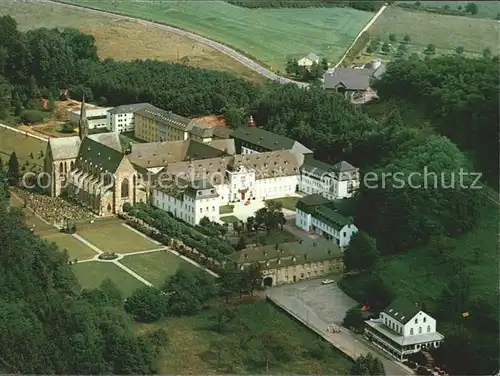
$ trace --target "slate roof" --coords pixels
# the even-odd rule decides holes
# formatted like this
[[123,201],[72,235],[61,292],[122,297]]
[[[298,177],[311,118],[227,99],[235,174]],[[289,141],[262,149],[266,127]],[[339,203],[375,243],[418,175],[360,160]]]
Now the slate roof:
[[342,257],[343,253],[337,245],[323,238],[318,238],[280,244],[276,248],[276,245],[269,245],[257,247],[248,247],[242,250],[229,255],[228,258],[239,265],[247,265],[259,262],[263,268],[272,268],[298,264],[296,265]]
[[296,141],[287,137],[256,127],[240,127],[232,131],[232,138],[243,141],[270,151],[283,150],[291,150],[297,144],[301,145],[303,150],[306,150],[311,153],[313,152]]
[[104,133],[101,133],[90,135],[87,137],[97,142],[113,149],[121,152],[122,150],[121,142],[120,141],[119,134],[114,132],[108,132]]
[[313,213],[315,210],[317,206],[325,204],[330,202],[329,200],[318,194],[313,194],[302,197],[297,201],[296,208],[304,212],[309,213]]
[[219,138],[222,139],[227,139],[231,136],[232,132],[233,131],[229,128],[225,127],[214,127],[216,128],[212,128],[213,132],[213,137]]
[[312,52],[307,55],[307,57],[308,59],[314,62],[318,62],[320,58],[319,57],[319,56]]
[[54,160],[75,159],[78,155],[79,150],[81,142],[79,136],[70,136],[72,137],[49,138],[48,144],[52,154],[52,159]]
[[197,123],[193,121],[191,122],[192,128],[188,131],[192,134],[203,138],[208,138],[212,137],[213,133],[213,129],[203,124]]
[[213,147],[207,143],[203,143],[192,140],[185,140],[181,141],[176,141],[145,143],[140,143],[132,144],[131,151],[127,158],[135,165],[145,168],[164,167],[171,163],[186,161],[190,159],[197,160],[217,157],[226,153],[223,150]]
[[333,171],[338,172],[349,172],[357,169],[349,163],[345,161],[342,161],[337,163],[332,166]]
[[334,170],[334,166],[324,162],[314,159],[312,155],[306,155],[304,159],[304,162],[302,166],[301,165],[301,170],[307,171],[315,174],[320,176],[326,173],[333,172]]
[[261,179],[275,176],[277,177],[299,175],[299,163],[295,155],[290,150],[281,150],[279,151],[275,151],[260,153],[241,155],[243,154],[235,155],[232,165],[235,169],[240,166],[256,170],[255,179]]
[[137,103],[135,104],[131,104],[118,106],[113,108],[108,111],[108,113],[113,114],[134,113],[139,110],[145,108],[149,106],[152,106],[148,103]]
[[236,153],[234,139],[216,139],[218,140],[213,140],[206,143],[212,147],[220,150],[227,154],[233,155]]
[[374,71],[370,69],[337,68],[327,71],[324,76],[324,89],[334,89],[340,86],[342,86],[349,90],[361,91],[366,90],[370,87],[370,80]]
[[400,298],[393,301],[389,306],[384,309],[384,313],[385,313],[399,322],[403,325],[407,323],[420,311],[419,307],[415,304],[406,299]]
[[346,217],[342,215],[337,211],[331,208],[326,205],[321,205],[316,207],[315,211],[312,215],[313,217],[322,222],[339,231],[345,226],[351,224],[351,220]]
[[114,149],[96,141],[89,137],[85,137],[81,144],[78,156],[78,161],[86,161],[94,166],[101,168],[103,172],[107,171],[113,173],[117,170],[124,156],[122,152]]
[[174,112],[164,110],[156,107],[152,105],[148,104],[148,105],[140,109],[135,112],[137,114],[156,121],[160,123],[165,124],[176,129],[187,131],[191,129],[192,125],[191,120],[179,115],[172,113]]

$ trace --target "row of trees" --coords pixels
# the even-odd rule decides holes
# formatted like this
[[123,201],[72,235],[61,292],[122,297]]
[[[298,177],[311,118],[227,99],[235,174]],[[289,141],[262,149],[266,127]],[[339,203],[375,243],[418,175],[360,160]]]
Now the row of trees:
[[376,11],[383,5],[376,1],[347,1],[325,0],[226,0],[230,3],[239,6],[249,8],[298,8],[321,7],[350,7],[361,10],[370,11]]
[[[225,256],[234,252],[234,247],[220,236],[213,236],[213,231],[220,231],[227,232],[227,227],[215,224],[209,222],[210,226],[201,226],[197,229],[173,217],[171,214],[143,203],[138,203],[134,206],[128,205],[124,205],[124,211],[143,221],[156,229],[168,237],[181,240],[188,247],[194,248],[199,252],[218,261],[224,261]],[[202,230],[212,235],[207,236],[200,232]],[[221,234],[221,232],[216,233]]]

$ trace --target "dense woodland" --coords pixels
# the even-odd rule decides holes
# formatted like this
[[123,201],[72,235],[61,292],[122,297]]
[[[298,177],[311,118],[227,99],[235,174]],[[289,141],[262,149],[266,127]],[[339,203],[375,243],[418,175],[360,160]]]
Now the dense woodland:
[[321,7],[349,7],[360,10],[371,11],[376,11],[384,4],[381,2],[372,0],[370,1],[349,1],[327,0],[226,0],[230,3],[238,6],[250,8],[298,8]]
[[8,207],[8,191],[4,184],[4,173],[2,169],[0,183],[0,337],[0,374],[20,374],[149,374],[156,371],[155,361],[156,347],[147,337],[136,337],[132,331],[131,321],[123,309],[123,297],[118,288],[109,281],[105,281],[100,289],[80,292],[80,288],[70,268],[67,254],[60,251],[56,246],[33,235],[24,225],[22,213],[19,209]]
[[[399,187],[393,178],[372,182],[386,185],[373,188],[363,187],[357,196],[353,215],[357,223],[370,237],[359,241],[361,251],[350,258],[353,270],[365,252],[373,252],[373,243],[383,256],[407,251],[412,248],[469,231],[475,227],[482,198],[477,191],[457,186],[451,190],[441,186],[468,164],[467,159],[454,143],[477,154],[481,166],[490,173],[498,172],[498,85],[497,58],[486,55],[480,60],[457,56],[415,61],[400,60],[390,65],[384,78],[375,84],[383,101],[392,99],[405,100],[420,106],[429,121],[418,125],[405,122],[397,109],[381,119],[375,120],[337,94],[329,93],[313,85],[308,91],[293,85],[268,84],[260,86],[226,73],[192,68],[164,62],[152,61],[119,62],[111,60],[99,61],[93,37],[74,30],[63,31],[39,29],[21,33],[12,17],[1,17],[0,26],[0,118],[14,118],[35,109],[40,98],[54,99],[60,95],[60,89],[68,88],[75,99],[85,93],[87,100],[110,106],[138,102],[147,102],[185,116],[223,114],[232,128],[246,123],[251,113],[257,124],[267,129],[297,139],[315,151],[315,157],[329,163],[344,159],[361,168],[361,172],[393,173],[402,172],[405,178],[412,172],[422,172],[426,165],[431,172],[443,173],[445,182],[429,190]],[[142,373],[154,371],[153,350],[144,339],[133,338],[122,309],[86,301],[74,292],[78,289],[66,266],[67,261],[50,246],[21,229],[19,215],[7,217],[4,203],[0,220],[3,257],[13,257],[0,265],[6,269],[0,274],[1,297],[4,301],[2,335],[1,363],[5,372]],[[495,357],[486,348],[495,350],[496,343],[484,331],[470,339],[479,343],[474,351],[484,355],[471,360],[466,373],[487,369]],[[376,300],[372,306],[387,304],[392,297],[376,278],[366,289]],[[126,357],[133,365],[117,361],[125,352],[108,351],[109,346],[122,346],[136,355]],[[16,343],[29,337],[25,352],[33,358],[20,358],[12,350],[20,347]],[[227,252],[219,243],[205,245],[212,249],[214,258],[219,258]],[[87,325],[70,324],[74,314],[89,320]],[[456,302],[458,287],[451,284],[448,299]],[[171,231],[185,231],[166,221],[165,226]],[[494,302],[481,302],[493,313]],[[36,345],[49,342],[52,347]]]

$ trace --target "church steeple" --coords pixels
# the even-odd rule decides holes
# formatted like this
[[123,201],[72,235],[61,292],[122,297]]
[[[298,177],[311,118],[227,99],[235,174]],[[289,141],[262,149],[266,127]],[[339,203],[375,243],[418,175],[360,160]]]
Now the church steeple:
[[83,96],[80,109],[80,117],[78,126],[79,128],[79,136],[81,140],[88,136],[88,123],[86,115],[85,97],[83,94]]

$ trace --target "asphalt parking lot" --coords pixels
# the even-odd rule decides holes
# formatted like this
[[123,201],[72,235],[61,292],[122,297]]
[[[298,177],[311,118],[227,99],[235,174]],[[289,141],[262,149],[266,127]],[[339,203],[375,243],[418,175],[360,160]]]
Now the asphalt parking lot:
[[266,294],[297,313],[301,317],[305,315],[314,326],[327,326],[332,324],[339,325],[341,324],[347,310],[356,305],[356,302],[341,291],[339,287],[334,283],[326,285],[321,285],[322,279],[314,279],[293,284],[274,287],[267,290]]

